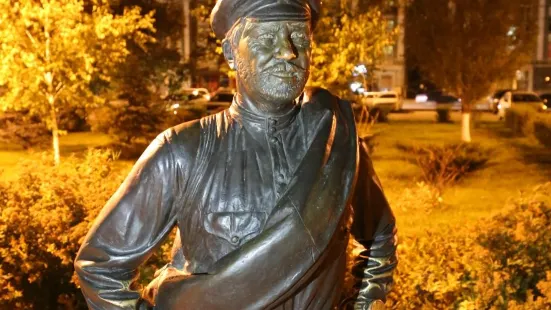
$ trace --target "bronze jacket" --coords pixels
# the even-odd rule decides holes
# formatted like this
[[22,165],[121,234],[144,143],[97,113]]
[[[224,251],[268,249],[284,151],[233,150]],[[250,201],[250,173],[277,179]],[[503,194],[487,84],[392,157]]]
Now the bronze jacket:
[[[167,130],[152,143],[140,158],[125,181],[103,209],[84,241],[75,262],[83,293],[91,309],[131,309],[153,307],[163,309],[332,309],[339,307],[342,292],[349,232],[367,249],[355,258],[354,274],[358,279],[356,296],[344,296],[361,302],[384,298],[392,281],[392,271],[395,266],[394,218],[374,173],[365,146],[358,142],[351,106],[323,90],[306,91],[302,103],[284,116],[268,118],[252,114],[235,103],[227,110],[200,120],[186,123]],[[144,297],[147,303],[131,288],[137,271],[176,224],[179,230],[172,263],[165,268],[147,289]],[[348,224],[353,213],[353,225]]]

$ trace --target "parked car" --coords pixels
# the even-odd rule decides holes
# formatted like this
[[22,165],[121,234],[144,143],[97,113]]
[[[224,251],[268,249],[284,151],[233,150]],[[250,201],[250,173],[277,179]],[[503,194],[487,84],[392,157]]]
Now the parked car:
[[510,89],[503,89],[495,91],[491,96],[488,97],[488,104],[489,110],[493,112],[495,114],[497,114],[499,110],[498,106],[501,98],[508,92],[513,91]]
[[540,111],[547,109],[547,107],[544,102],[537,94],[533,92],[523,91],[507,91],[502,97],[499,101],[498,107],[499,111],[498,114],[500,118],[504,118],[506,109],[516,105],[532,106]]
[[216,113],[225,109],[229,108],[229,107],[233,101],[235,90],[227,88],[222,88],[217,91],[212,95],[210,100],[205,104],[208,112],[212,114],[212,113]]
[[366,105],[370,108],[375,108],[375,107],[391,111],[400,109],[399,98],[398,94],[394,91],[385,91],[383,92],[366,92],[361,95],[360,104]]
[[433,103],[436,110],[450,110],[456,108],[461,104],[461,100],[458,98],[442,91],[433,91],[425,93],[417,94],[415,97],[415,101],[418,103]]
[[543,105],[542,109],[548,112],[551,112],[551,93],[543,93],[538,96],[542,99],[543,103]]
[[356,101],[353,105],[353,108],[357,117],[361,114],[363,109],[369,111],[369,117],[376,117],[380,121],[386,121],[388,114],[392,111],[401,109],[401,101],[396,91],[384,91],[382,92],[367,92],[361,93]]
[[167,96],[164,99],[167,104],[167,110],[171,111],[173,114],[177,114],[179,110],[191,109],[195,108],[197,104],[198,105],[205,105],[210,99],[210,95],[208,91],[204,88],[184,88],[173,94]]

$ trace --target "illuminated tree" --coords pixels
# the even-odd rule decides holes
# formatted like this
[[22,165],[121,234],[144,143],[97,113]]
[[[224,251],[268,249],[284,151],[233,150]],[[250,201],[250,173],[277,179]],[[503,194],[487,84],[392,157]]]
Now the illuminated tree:
[[143,47],[153,39],[148,33],[154,32],[152,14],[142,15],[138,8],[125,9],[123,13],[116,15],[112,14],[108,2],[104,0],[0,0],[0,36],[2,40],[0,46],[0,87],[6,90],[0,102],[0,109],[5,110],[25,110],[40,116],[52,133],[54,155],[55,163],[59,164],[59,136],[61,132],[58,125],[60,109],[71,107],[83,107],[103,102],[92,90],[91,85],[108,82],[116,66],[124,61],[129,53],[127,41],[132,41]]
[[361,1],[362,3],[351,4],[347,1],[340,1],[333,3],[324,4],[323,11],[314,34],[314,42],[312,52],[312,69],[309,85],[323,87],[341,95],[346,92],[355,66],[360,64],[364,65],[369,73],[373,72],[384,55],[385,48],[394,44],[398,29],[394,27],[389,29],[387,21],[381,10],[385,8],[381,5],[375,5],[369,1]]
[[407,44],[406,51],[423,73],[440,88],[447,90],[462,99],[462,141],[471,142],[470,125],[470,115],[473,105],[489,93],[493,84],[502,80],[512,79],[515,72],[521,65],[528,63],[536,36],[537,27],[532,23],[536,19],[537,1],[533,0],[512,1],[508,0],[451,0],[445,1],[423,0],[412,0],[407,12],[406,37]]

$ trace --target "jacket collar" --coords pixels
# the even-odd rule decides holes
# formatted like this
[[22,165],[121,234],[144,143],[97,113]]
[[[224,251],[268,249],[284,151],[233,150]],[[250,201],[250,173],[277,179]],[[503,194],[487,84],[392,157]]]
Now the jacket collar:
[[255,113],[237,103],[235,96],[229,110],[231,117],[236,120],[249,131],[255,134],[258,133],[264,133],[273,134],[288,126],[293,123],[301,109],[302,101],[302,94],[296,101],[296,103],[291,110],[284,114],[279,116],[268,116]]

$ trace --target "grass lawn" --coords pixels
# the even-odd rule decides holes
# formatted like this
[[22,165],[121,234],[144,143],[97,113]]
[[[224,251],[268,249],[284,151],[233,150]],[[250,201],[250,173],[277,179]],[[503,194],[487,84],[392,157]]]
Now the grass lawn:
[[[443,195],[444,207],[431,210],[406,210],[394,209],[398,222],[401,235],[422,233],[425,229],[434,230],[442,225],[468,223],[493,215],[504,207],[509,199],[518,195],[520,191],[532,189],[536,185],[551,180],[551,150],[545,149],[536,142],[523,138],[513,138],[500,121],[496,121],[495,116],[486,114],[478,127],[473,130],[473,141],[493,150],[493,157],[485,168],[469,175],[458,184],[446,190]],[[454,124],[439,124],[434,122],[435,112],[408,113],[391,114],[389,123],[376,124],[372,131],[377,134],[373,161],[391,205],[408,189],[414,189],[421,174],[420,170],[407,159],[411,156],[396,148],[397,143],[435,143],[439,144],[458,142],[460,137],[460,126],[458,114],[453,115]],[[81,152],[88,148],[110,144],[110,140],[106,135],[90,133],[72,133],[60,139],[62,157]],[[17,171],[17,161],[30,153],[13,146],[0,144],[0,169],[3,169],[2,179],[15,178]],[[132,161],[121,161],[121,166],[124,170],[131,165]]]
[[[473,142],[492,150],[492,158],[486,167],[469,175],[458,184],[447,189],[443,195],[443,207],[426,212],[422,210],[406,210],[394,209],[398,222],[400,234],[417,234],[426,229],[434,230],[443,225],[468,223],[491,216],[503,208],[509,199],[517,196],[521,191],[530,190],[535,186],[551,180],[551,151],[526,138],[512,137],[501,121],[497,122],[493,115],[487,114],[472,132]],[[418,144],[442,144],[460,142],[460,123],[456,114],[453,118],[454,122],[450,124],[439,124],[434,122],[434,112],[416,112],[411,115],[405,114],[391,114],[389,123],[375,125],[372,131],[377,134],[375,150],[373,156],[374,166],[382,182],[391,205],[409,188],[415,188],[422,171],[407,160],[411,156],[396,148],[397,143]]]
[[[111,142],[108,136],[103,134],[87,132],[80,132],[78,133],[72,133],[60,137],[60,152],[62,157],[81,152],[86,150],[90,147],[95,147],[107,145]],[[15,145],[4,144],[0,144],[0,168],[3,172],[0,177],[4,180],[9,180],[15,178],[17,174],[17,162],[22,159],[30,157],[33,151],[26,151]]]

